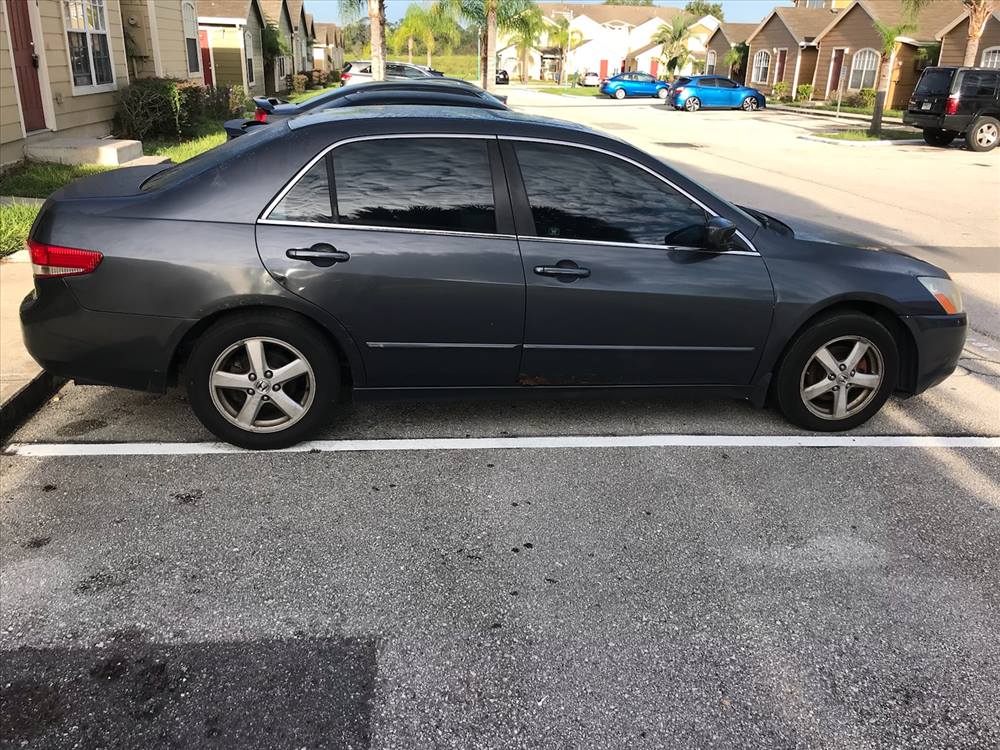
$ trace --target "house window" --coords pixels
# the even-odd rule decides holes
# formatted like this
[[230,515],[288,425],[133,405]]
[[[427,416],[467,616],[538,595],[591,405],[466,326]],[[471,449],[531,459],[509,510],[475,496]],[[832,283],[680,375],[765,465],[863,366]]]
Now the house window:
[[111,60],[105,0],[64,0],[63,5],[73,85],[79,87],[114,84],[114,77]]
[[709,50],[707,54],[706,61],[706,74],[716,74],[717,57],[717,53],[713,50]]
[[751,79],[752,83],[767,83],[769,76],[771,57],[770,53],[764,50],[760,50],[754,55]]
[[190,74],[200,72],[200,49],[195,7],[193,3],[189,2],[185,2],[182,8],[184,37],[185,37],[188,70]]
[[1000,69],[1000,47],[993,47],[985,50],[982,57],[981,67],[990,68],[996,68]]
[[827,0],[805,0],[802,6],[808,8],[825,8]]
[[253,37],[251,31],[246,31],[244,40],[245,50],[246,73],[248,85],[252,85],[255,83],[254,70],[254,56]]
[[854,90],[868,88],[875,88],[876,76],[880,58],[878,52],[869,48],[860,50],[853,56],[848,88]]

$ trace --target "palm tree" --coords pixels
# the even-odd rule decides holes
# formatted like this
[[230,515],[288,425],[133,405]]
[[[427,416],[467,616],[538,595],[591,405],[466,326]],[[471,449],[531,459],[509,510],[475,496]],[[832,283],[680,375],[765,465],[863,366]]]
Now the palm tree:
[[429,68],[432,64],[432,56],[438,43],[453,44],[458,41],[460,33],[452,15],[439,3],[435,3],[429,9],[417,4],[408,5],[406,14],[393,34],[392,41],[394,50],[399,53],[404,45],[407,47],[409,62],[413,62],[413,52],[414,42],[418,40],[423,44],[426,55],[426,63]]
[[723,63],[729,67],[731,77],[739,77],[743,75],[746,62],[749,52],[749,47],[744,41],[730,48],[723,58]]
[[661,26],[654,36],[652,41],[663,46],[661,56],[668,72],[671,76],[678,70],[683,68],[690,58],[688,43],[692,19],[686,15],[680,14],[671,19],[670,24]]
[[562,15],[555,23],[555,28],[548,31],[549,44],[556,47],[560,50],[560,84],[565,85],[567,80],[566,70],[568,65],[568,53],[581,44],[583,37],[579,31],[570,28],[570,19]]
[[422,36],[426,54],[426,63],[428,67],[432,67],[432,55],[439,42],[447,46],[457,44],[460,39],[461,31],[453,16],[441,2],[435,2],[427,13],[428,23]]
[[[968,30],[968,40],[963,63],[963,67],[975,67],[982,36],[987,23],[994,12],[1000,9],[1000,0],[963,0],[963,4],[968,14],[969,25]],[[926,6],[934,0],[901,0],[914,18]]]
[[371,52],[371,74],[373,80],[385,80],[386,43],[385,26],[386,22],[385,13],[385,0],[341,0],[341,9],[348,20],[352,20],[358,16],[363,5],[367,6]]
[[541,10],[534,5],[517,16],[513,21],[513,31],[512,40],[518,53],[520,78],[522,83],[527,83],[530,50],[535,46],[545,27]]
[[427,25],[427,12],[421,5],[412,4],[407,7],[406,14],[392,35],[392,45],[395,53],[399,54],[405,45],[407,49],[408,62],[412,63],[414,43],[417,38],[421,37]]
[[443,10],[459,15],[480,28],[482,55],[480,65],[483,88],[492,91],[496,89],[496,51],[498,30],[515,31],[514,22],[517,16],[535,5],[531,0],[442,0]]
[[912,33],[916,27],[911,23],[905,23],[893,26],[889,26],[878,21],[873,21],[874,26],[879,35],[881,42],[878,85],[871,124],[868,133],[875,137],[880,137],[883,114],[891,79],[892,67],[891,63],[899,37]]

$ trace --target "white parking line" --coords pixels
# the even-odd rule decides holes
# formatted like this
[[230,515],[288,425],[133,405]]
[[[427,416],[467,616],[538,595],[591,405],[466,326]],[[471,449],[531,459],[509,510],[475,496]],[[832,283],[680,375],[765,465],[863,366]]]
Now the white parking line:
[[[805,435],[801,436],[677,435],[634,435],[630,436],[568,436],[546,437],[383,439],[371,440],[321,440],[303,443],[277,452],[342,452],[511,449],[655,448],[662,447],[846,448],[1000,448],[1000,437],[883,436]],[[175,455],[237,454],[252,452],[219,442],[174,443],[166,442],[137,442],[131,443],[13,443],[3,452],[8,455],[37,457]]]

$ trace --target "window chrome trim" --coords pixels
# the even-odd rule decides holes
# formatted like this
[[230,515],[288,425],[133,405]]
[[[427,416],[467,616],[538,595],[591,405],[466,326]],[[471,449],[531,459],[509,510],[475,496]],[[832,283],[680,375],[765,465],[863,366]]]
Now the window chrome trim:
[[288,226],[310,228],[320,227],[322,228],[344,230],[359,230],[385,232],[394,232],[425,235],[448,236],[490,239],[517,240],[516,235],[496,233],[484,233],[400,227],[388,227],[373,225],[347,224],[320,222],[305,222],[264,219],[258,219],[257,225]]
[[366,342],[366,347],[377,349],[491,349],[495,350],[499,349],[508,350],[520,347],[521,343],[502,343],[498,344],[478,343],[446,343],[424,342]]
[[358,136],[341,140],[324,148],[293,176],[264,209],[256,223],[282,226],[315,227],[384,231],[466,237],[482,237],[568,243],[609,245],[658,249],[676,249],[725,255],[745,255],[760,256],[756,247],[742,231],[737,230],[736,235],[751,249],[725,251],[635,243],[617,243],[601,241],[539,237],[535,235],[514,235],[495,233],[481,233],[439,230],[316,222],[300,222],[270,219],[270,214],[305,174],[334,149],[351,143],[378,140],[422,138],[444,138],[544,143],[582,149],[605,154],[630,164],[646,172],[686,197],[714,217],[720,215],[700,200],[652,169],[630,158],[599,147],[554,139],[489,134],[437,133],[396,133]]
[[716,250],[686,246],[660,245],[641,243],[633,243],[599,240],[586,240],[570,238],[555,238],[526,235],[521,235],[516,239],[526,242],[530,241],[535,242],[593,245],[630,248],[651,249],[662,251],[676,251],[709,253],[715,255],[738,255],[759,257],[759,253],[755,251],[741,250]]
[[[510,136],[502,135],[497,137],[501,141],[543,143],[570,147],[602,153],[630,164],[646,172],[670,187],[696,204],[713,217],[720,216],[717,212],[700,200],[656,171],[628,157],[600,147],[590,145],[552,139],[526,136]],[[607,243],[603,241],[577,240],[554,238],[546,238],[528,235],[520,235],[525,239],[553,240],[563,242],[580,242],[588,244],[613,244],[628,247],[649,247],[662,249],[669,246],[661,245],[652,245],[641,243]],[[720,254],[730,254],[759,255],[754,245],[741,231],[737,230],[736,235],[753,251],[721,251],[707,250],[703,248],[677,248],[679,249],[705,251]]]

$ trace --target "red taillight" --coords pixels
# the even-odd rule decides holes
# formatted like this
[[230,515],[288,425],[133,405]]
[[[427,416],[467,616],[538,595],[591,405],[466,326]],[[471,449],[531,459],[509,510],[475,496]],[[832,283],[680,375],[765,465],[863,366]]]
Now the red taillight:
[[97,251],[79,249],[48,245],[29,239],[27,243],[33,267],[34,277],[59,277],[86,274],[94,271],[101,263],[103,256],[101,252]]
[[257,122],[266,124],[267,120],[267,111],[260,107],[256,107],[254,115],[254,118]]
[[953,115],[957,114],[958,107],[959,103],[959,97],[956,93],[948,97],[944,113],[947,115]]
[[346,83],[350,80],[351,76],[351,74],[346,72],[341,74],[341,79],[342,83]]
[[684,93],[685,89],[684,87],[679,87],[674,89],[674,94],[675,94],[679,95]]

